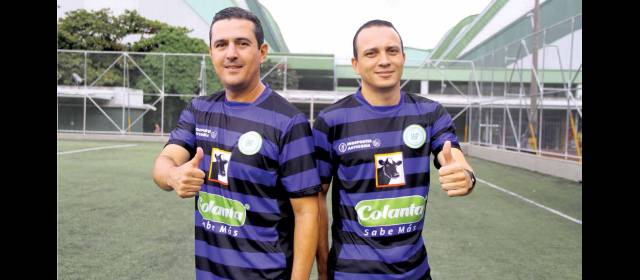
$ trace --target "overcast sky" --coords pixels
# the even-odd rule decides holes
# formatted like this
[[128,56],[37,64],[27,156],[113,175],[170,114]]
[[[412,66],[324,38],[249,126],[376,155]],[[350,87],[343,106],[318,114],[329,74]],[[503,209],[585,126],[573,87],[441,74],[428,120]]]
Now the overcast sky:
[[355,33],[362,24],[371,19],[382,19],[392,22],[401,35],[405,46],[427,49],[434,48],[447,31],[465,17],[474,14],[479,14],[490,4],[492,0],[330,0],[314,1],[302,0],[294,1],[272,0],[259,0],[271,13],[278,25],[291,52],[302,53],[333,53],[339,58],[350,58],[352,53],[352,40]]

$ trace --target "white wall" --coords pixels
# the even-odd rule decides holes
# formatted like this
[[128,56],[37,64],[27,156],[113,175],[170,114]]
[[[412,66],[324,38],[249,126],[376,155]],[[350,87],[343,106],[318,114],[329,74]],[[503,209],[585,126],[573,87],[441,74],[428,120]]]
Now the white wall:
[[505,150],[469,144],[465,143],[462,147],[465,154],[506,165],[513,166],[537,172],[578,182],[582,182],[582,164],[572,161],[545,157],[529,154]]

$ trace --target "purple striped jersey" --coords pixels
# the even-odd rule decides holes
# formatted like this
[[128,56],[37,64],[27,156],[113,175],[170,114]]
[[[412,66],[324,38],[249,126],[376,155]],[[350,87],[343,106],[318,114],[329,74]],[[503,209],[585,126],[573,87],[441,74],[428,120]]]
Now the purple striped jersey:
[[[399,104],[392,106],[371,106],[363,97],[359,89],[356,93],[344,98],[320,112],[314,124],[313,132],[318,170],[323,184],[331,184],[333,222],[332,227],[332,244],[329,256],[328,267],[330,279],[428,279],[430,272],[426,251],[421,234],[423,229],[427,197],[429,190],[430,154],[437,155],[446,140],[450,140],[453,147],[459,147],[451,117],[439,103],[423,97],[402,92]],[[438,161],[434,160],[435,167],[440,168]]]
[[176,128],[172,131],[167,144],[177,144],[188,150],[192,159],[198,146],[204,150],[204,156],[199,168],[205,172],[205,182],[195,200],[195,253],[196,279],[286,279],[290,277],[293,258],[294,213],[289,199],[316,194],[320,189],[320,181],[313,156],[313,139],[310,127],[305,115],[267,86],[258,98],[252,103],[238,103],[226,101],[224,91],[209,96],[197,97],[182,111]]

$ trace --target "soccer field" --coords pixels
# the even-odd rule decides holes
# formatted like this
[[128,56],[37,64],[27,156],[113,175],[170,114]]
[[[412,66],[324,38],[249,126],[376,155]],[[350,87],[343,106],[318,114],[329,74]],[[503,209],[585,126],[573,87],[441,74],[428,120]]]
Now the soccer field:
[[[161,191],[150,178],[154,159],[165,143],[57,140],[57,279],[194,279],[194,199],[179,199],[174,192]],[[582,184],[470,157],[469,161],[480,179],[473,193],[467,197],[449,198],[440,188],[433,165],[423,234],[434,279],[582,279]],[[311,279],[317,279],[314,265]]]

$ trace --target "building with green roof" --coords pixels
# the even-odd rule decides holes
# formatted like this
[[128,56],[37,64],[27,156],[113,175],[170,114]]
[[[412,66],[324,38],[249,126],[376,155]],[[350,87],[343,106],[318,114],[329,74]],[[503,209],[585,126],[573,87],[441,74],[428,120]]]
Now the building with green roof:
[[58,0],[58,18],[63,17],[66,12],[79,9],[96,10],[108,8],[116,14],[120,14],[125,10],[135,10],[143,17],[164,22],[174,26],[181,26],[186,27],[192,30],[190,35],[208,42],[209,30],[213,17],[218,11],[228,7],[239,7],[251,11],[259,18],[262,23],[264,32],[265,40],[270,46],[271,50],[277,52],[290,52],[276,22],[269,11],[258,0],[163,0],[160,5],[158,1],[152,0],[130,0],[126,1],[98,0],[87,1],[81,0]]
[[[539,0],[539,32],[533,32],[534,1],[508,0],[492,0],[481,13],[466,16],[448,30],[432,49],[422,49],[405,46],[406,61],[402,79],[403,91],[424,95],[443,104],[454,118],[459,138],[470,142],[493,145],[497,142],[504,147],[532,148],[527,139],[534,138],[534,146],[543,146],[556,152],[564,151],[565,159],[570,145],[569,127],[579,133],[581,129],[582,89],[582,2],[578,0]],[[93,1],[59,0],[58,17],[66,11],[79,8],[94,9],[109,7],[116,13],[125,9],[134,9],[145,17],[192,29],[192,36],[208,40],[210,22],[217,11],[232,6],[250,10],[260,18],[265,32],[265,40],[270,46],[270,54],[260,70],[264,80],[308,115],[312,122],[320,110],[356,90],[359,85],[359,77],[352,68],[350,61],[337,60],[333,54],[309,54],[291,53],[282,35],[276,19],[258,0],[166,0],[162,6],[151,0],[120,1],[98,0]],[[540,128],[537,133],[530,130],[528,118],[531,114],[530,93],[535,87],[541,93],[536,101],[540,109]],[[218,89],[207,88],[208,92]],[[531,59],[536,55],[536,63]]]

